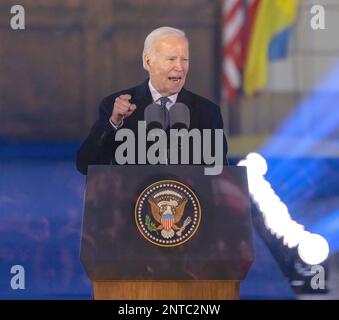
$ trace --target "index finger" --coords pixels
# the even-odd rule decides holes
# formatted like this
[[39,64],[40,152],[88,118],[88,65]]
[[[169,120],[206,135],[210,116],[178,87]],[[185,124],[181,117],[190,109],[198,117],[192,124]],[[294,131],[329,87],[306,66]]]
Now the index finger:
[[122,94],[124,95],[120,95],[119,98],[123,100],[127,101],[131,99],[131,95],[127,94]]

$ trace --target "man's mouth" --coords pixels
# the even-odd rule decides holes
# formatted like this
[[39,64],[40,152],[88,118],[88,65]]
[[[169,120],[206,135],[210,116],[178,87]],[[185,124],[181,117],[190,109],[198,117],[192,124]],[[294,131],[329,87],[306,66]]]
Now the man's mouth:
[[168,77],[169,80],[174,82],[178,82],[181,81],[182,77]]

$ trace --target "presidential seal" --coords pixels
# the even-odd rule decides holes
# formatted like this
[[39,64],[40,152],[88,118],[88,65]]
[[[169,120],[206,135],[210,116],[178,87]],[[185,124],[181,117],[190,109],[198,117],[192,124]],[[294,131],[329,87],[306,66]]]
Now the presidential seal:
[[199,201],[197,197],[191,189],[182,183],[171,180],[163,180],[155,183],[147,187],[140,195],[136,203],[135,210],[135,218],[136,224],[140,232],[147,240],[156,245],[164,247],[172,247],[180,245],[192,238],[199,226],[201,218],[201,209]]

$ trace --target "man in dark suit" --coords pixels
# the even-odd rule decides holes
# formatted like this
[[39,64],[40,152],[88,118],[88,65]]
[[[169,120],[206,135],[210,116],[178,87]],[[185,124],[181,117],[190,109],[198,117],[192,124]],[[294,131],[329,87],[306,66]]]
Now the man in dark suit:
[[[120,128],[129,128],[137,135],[138,131],[138,121],[144,120],[144,110],[150,103],[157,103],[161,107],[166,107],[168,111],[175,103],[182,102],[189,108],[190,118],[190,129],[223,129],[223,123],[219,107],[210,101],[183,88],[189,68],[189,44],[184,32],[180,30],[168,27],[162,27],[151,32],[145,40],[143,55],[143,65],[149,74],[149,79],[140,85],[111,95],[103,99],[99,108],[99,118],[92,128],[90,134],[80,147],[77,156],[77,168],[81,173],[86,174],[88,165],[95,164],[115,164],[115,150],[121,142],[115,141],[115,136]],[[212,150],[222,147],[223,163],[227,165],[227,143],[224,135],[222,145],[212,146]]]

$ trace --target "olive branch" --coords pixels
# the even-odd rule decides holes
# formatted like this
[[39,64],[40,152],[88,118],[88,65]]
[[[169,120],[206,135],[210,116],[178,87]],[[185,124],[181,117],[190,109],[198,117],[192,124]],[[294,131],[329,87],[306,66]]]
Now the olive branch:
[[156,232],[157,235],[159,233],[156,231],[156,227],[154,223],[152,222],[151,221],[150,216],[148,215],[146,215],[145,224],[147,228],[150,232]]

